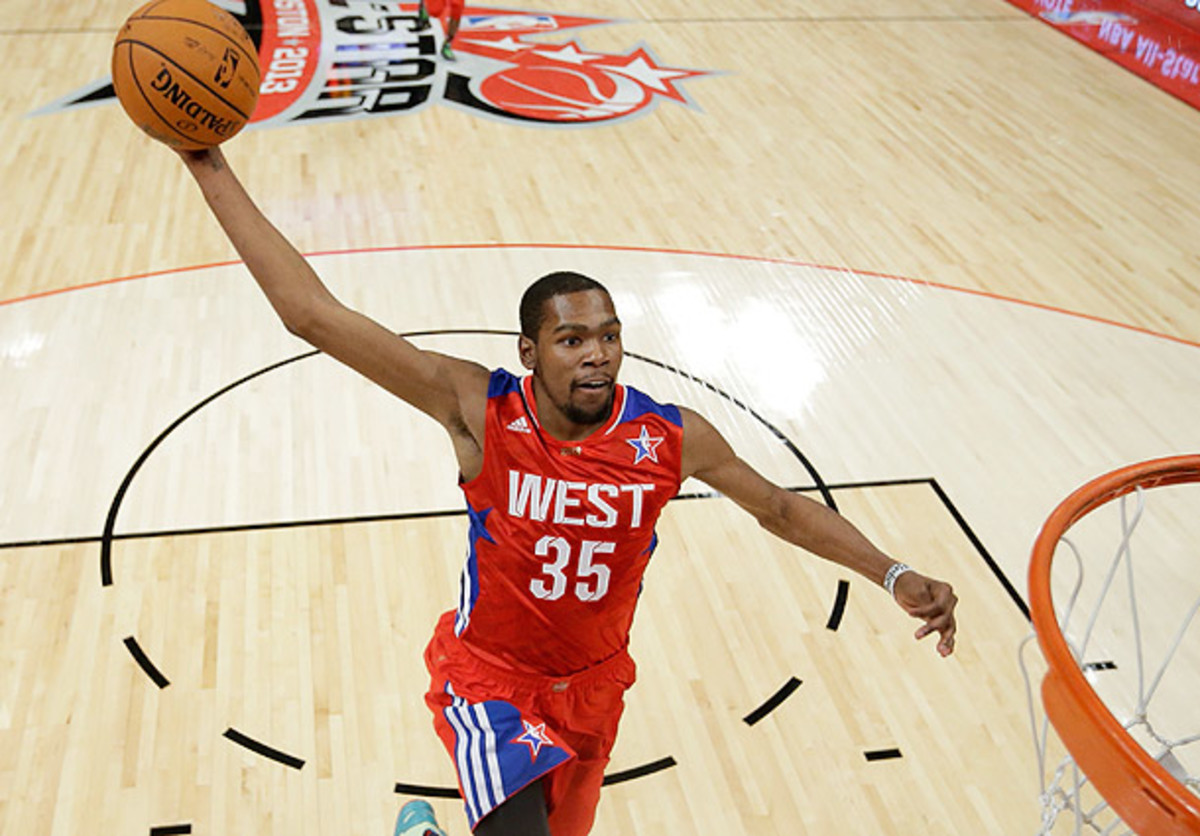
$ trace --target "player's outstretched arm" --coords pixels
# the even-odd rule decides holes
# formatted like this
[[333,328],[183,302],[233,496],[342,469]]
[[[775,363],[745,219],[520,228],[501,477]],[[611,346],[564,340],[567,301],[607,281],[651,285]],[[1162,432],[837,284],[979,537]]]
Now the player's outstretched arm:
[[[833,561],[882,586],[889,570],[898,564],[875,546],[845,518],[821,504],[775,485],[738,457],[730,445],[706,419],[691,410],[683,409],[683,477],[694,476],[731,499],[748,512],[768,531],[823,558]],[[957,600],[950,585],[911,570],[895,576],[893,592],[896,602],[909,614],[923,622],[915,637],[920,639],[936,631],[940,636],[938,650],[944,657],[953,652],[956,628],[954,612]]]
[[288,330],[353,368],[441,422],[452,434],[461,459],[463,437],[482,441],[484,408],[488,372],[482,366],[420,349],[369,318],[339,303],[304,258],[258,209],[228,165],[219,147],[200,152],[179,153],[221,226]]

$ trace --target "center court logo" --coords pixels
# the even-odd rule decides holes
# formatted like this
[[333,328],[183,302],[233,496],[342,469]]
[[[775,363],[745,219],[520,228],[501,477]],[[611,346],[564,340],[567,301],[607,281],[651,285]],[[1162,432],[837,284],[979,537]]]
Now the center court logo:
[[[504,121],[541,126],[594,125],[632,118],[651,111],[661,99],[692,107],[682,85],[709,72],[661,65],[649,47],[639,43],[620,55],[589,50],[573,35],[580,30],[616,21],[565,14],[467,6],[455,43],[457,62],[439,58],[440,29],[416,31],[416,3],[385,3],[349,0],[217,0],[243,23],[256,43],[263,72],[259,102],[250,124],[266,127],[307,122],[399,115],[442,104]],[[102,79],[36,112],[46,114],[111,101],[114,96],[110,79]]]

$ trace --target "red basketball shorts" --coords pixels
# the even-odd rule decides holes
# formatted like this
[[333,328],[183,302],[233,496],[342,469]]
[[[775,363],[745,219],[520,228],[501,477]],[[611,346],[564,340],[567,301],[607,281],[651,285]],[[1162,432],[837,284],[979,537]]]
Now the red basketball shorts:
[[637,671],[631,658],[624,652],[587,671],[572,676],[553,678],[511,670],[478,657],[454,635],[454,612],[442,615],[424,656],[433,681],[425,699],[434,716],[434,726],[456,766],[468,820],[472,829],[502,802],[541,778],[553,836],[585,836],[592,828],[604,774],[624,706],[624,693],[633,683]]
[[427,12],[431,18],[440,18],[445,11],[448,3],[451,18],[460,19],[463,14],[465,6],[465,0],[426,0],[426,8]]

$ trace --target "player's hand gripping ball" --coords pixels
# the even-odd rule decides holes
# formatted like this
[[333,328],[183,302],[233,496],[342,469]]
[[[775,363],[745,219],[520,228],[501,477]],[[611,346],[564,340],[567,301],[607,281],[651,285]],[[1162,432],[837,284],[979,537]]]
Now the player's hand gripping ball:
[[205,0],[151,0],[133,13],[118,32],[112,56],[112,74],[115,93],[132,121],[151,137],[179,150],[197,150],[215,146],[235,136],[251,118],[259,95],[260,71],[255,43],[233,15]]

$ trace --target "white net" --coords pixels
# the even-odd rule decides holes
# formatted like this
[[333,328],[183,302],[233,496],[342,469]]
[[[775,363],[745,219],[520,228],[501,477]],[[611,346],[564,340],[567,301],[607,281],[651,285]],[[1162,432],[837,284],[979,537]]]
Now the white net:
[[[1200,563],[1195,554],[1200,545],[1200,486],[1175,486],[1135,491],[1088,513],[1060,537],[1050,575],[1057,623],[1084,677],[1125,731],[1183,786],[1200,797],[1200,689],[1200,629],[1192,629],[1200,606]],[[1019,657],[1025,679],[1040,780],[1041,823],[1037,835],[1095,833],[1119,835],[1134,832],[1101,796],[1054,733],[1033,684],[1042,678],[1030,669],[1028,647],[1036,637],[1032,634],[1021,645]],[[1108,555],[1104,563],[1086,559],[1090,555]]]

